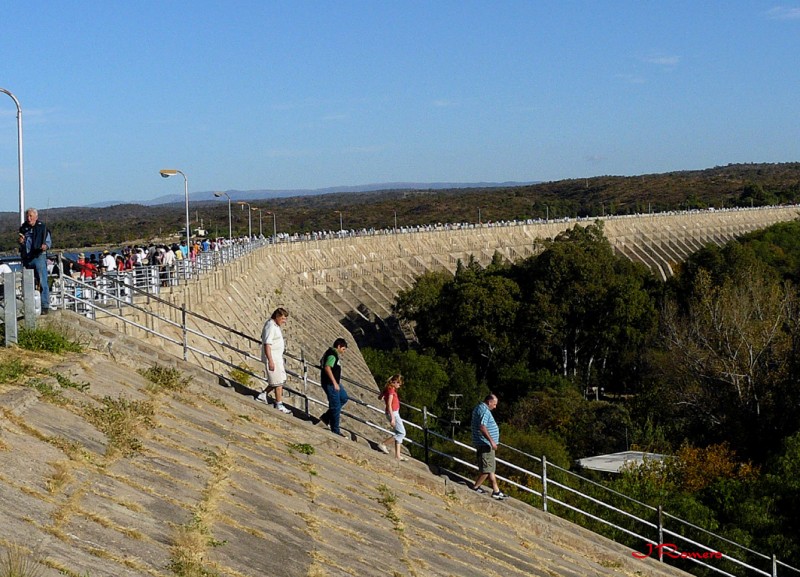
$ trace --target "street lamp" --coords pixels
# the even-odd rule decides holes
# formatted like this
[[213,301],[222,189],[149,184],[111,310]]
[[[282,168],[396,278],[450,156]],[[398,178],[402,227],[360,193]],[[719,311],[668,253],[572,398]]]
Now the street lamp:
[[237,204],[242,206],[243,210],[246,205],[248,208],[248,216],[249,230],[249,234],[248,241],[252,240],[252,217],[251,219],[252,208],[250,204],[246,202],[242,201],[238,201]]
[[334,211],[334,212],[339,214],[340,226],[340,236],[344,235],[343,234],[343,215],[342,211],[338,210]]
[[185,213],[186,239],[187,257],[190,253],[190,249],[191,245],[190,236],[189,205],[188,180],[186,176],[182,171],[175,169],[163,169],[159,171],[163,178],[168,178],[177,174],[183,175],[185,187]]
[[393,233],[396,234],[397,234],[397,212],[398,211],[394,210],[394,228]]
[[19,185],[19,204],[20,224],[25,223],[24,190],[23,165],[23,142],[22,119],[22,112],[20,104],[16,97],[12,93],[6,89],[0,87],[0,92],[4,93],[11,97],[15,104],[17,109],[18,144],[18,163]]
[[270,215],[272,216],[273,222],[273,243],[277,243],[277,239],[276,220],[276,213],[273,211],[266,211],[265,214]]
[[481,211],[481,207],[478,207],[479,225],[480,227],[482,224]]
[[259,238],[263,238],[262,217],[262,209],[258,207],[252,207],[251,210],[253,211],[257,211],[259,216]]
[[229,195],[225,192],[214,192],[214,196],[219,198],[223,196],[227,197],[228,203],[229,228],[229,238],[228,236],[229,241],[232,240],[232,224],[231,203],[231,199]]

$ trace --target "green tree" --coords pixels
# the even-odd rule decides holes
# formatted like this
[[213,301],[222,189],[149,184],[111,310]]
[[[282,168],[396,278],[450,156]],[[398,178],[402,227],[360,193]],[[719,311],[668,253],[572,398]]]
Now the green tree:
[[657,317],[652,290],[652,277],[645,268],[617,255],[603,235],[602,222],[585,228],[579,226],[558,235],[554,241],[546,243],[540,256],[526,260],[517,270],[517,282],[524,289],[524,302],[519,329],[530,341],[531,366],[543,366],[579,382],[585,388],[592,386],[621,388],[634,382],[638,355],[656,332]]
[[741,251],[744,256],[722,275],[699,268],[694,275],[694,284],[683,309],[671,300],[666,303],[662,316],[664,344],[668,353],[664,359],[671,368],[671,395],[686,414],[691,415],[692,438],[709,442],[731,439],[735,446],[753,455],[763,450],[763,432],[772,428],[785,400],[781,393],[790,368],[792,339],[786,328],[794,313],[794,292],[779,281],[773,273]]

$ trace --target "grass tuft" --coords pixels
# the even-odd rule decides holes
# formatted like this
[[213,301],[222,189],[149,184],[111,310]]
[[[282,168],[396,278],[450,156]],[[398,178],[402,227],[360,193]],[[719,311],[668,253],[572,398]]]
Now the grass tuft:
[[139,369],[138,372],[152,383],[153,389],[157,390],[161,389],[176,392],[180,392],[186,389],[192,380],[188,377],[182,377],[181,371],[175,368],[166,367],[159,365],[155,365],[146,369]]
[[307,455],[312,455],[316,452],[312,445],[305,443],[286,443],[291,453],[295,452]]
[[5,557],[0,558],[0,577],[39,577],[42,572],[42,566],[37,558],[31,553],[17,544],[12,544],[6,551]]
[[31,329],[20,327],[18,335],[18,344],[21,348],[32,351],[40,351],[61,354],[69,352],[82,352],[83,348],[80,344],[68,338],[63,331],[53,327],[46,327]]
[[404,526],[395,508],[397,497],[386,484],[382,484],[377,487],[377,489],[381,496],[377,499],[386,509],[385,517],[393,523],[395,530],[401,533],[404,531]]
[[150,401],[137,401],[124,398],[114,398],[107,396],[102,399],[100,406],[94,406],[84,405],[87,420],[106,435],[108,442],[108,453],[112,454],[118,450],[125,456],[131,456],[142,450],[142,443],[138,437],[144,428],[149,428],[153,426],[154,407]]
[[91,385],[86,381],[79,383],[72,380],[70,378],[55,371],[46,369],[42,372],[56,379],[60,387],[65,388],[72,388],[84,392],[88,390]]
[[251,373],[254,371],[247,364],[243,364],[238,367],[230,370],[230,378],[234,381],[249,388],[252,382],[252,377]]
[[28,364],[23,362],[19,359],[10,359],[0,365],[0,383],[10,383],[24,376],[29,372],[31,368]]

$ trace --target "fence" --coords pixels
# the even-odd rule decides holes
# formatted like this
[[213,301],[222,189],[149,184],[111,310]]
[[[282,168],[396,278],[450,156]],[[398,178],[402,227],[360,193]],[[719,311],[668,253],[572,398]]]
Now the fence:
[[[717,574],[733,576],[763,575],[769,577],[800,575],[800,569],[670,514],[662,509],[631,498],[599,483],[508,445],[501,444],[503,459],[498,459],[498,479],[504,483],[511,495],[545,511],[567,519],[632,548],[635,555],[657,557],[662,561],[699,574]],[[249,335],[159,298],[157,293],[164,279],[153,272],[142,272],[139,276],[109,275],[92,283],[64,277],[60,279],[57,295],[58,307],[94,318],[100,315],[109,315],[156,337],[181,347],[185,361],[193,353],[240,372],[249,360],[259,365],[261,359],[230,343],[240,341],[257,349],[261,341]],[[430,466],[457,479],[466,479],[476,471],[468,432],[422,408],[404,405],[410,450]],[[286,354],[297,369],[287,371],[292,378],[285,388],[284,403],[308,417],[318,407],[328,405],[319,383],[308,375],[311,370],[318,370],[320,366],[308,362],[302,350],[300,355]],[[350,401],[361,406],[366,417],[344,409],[343,418],[362,423],[364,430],[391,434],[380,424],[385,422],[382,406],[376,406],[352,396]],[[150,328],[157,323],[138,323],[124,314],[123,307],[134,309],[158,319],[161,330]],[[172,308],[176,314],[165,316],[152,312],[145,304],[154,300]],[[345,377],[346,386],[362,388],[375,396],[372,388]],[[251,378],[266,386],[262,376],[245,370]],[[172,327],[179,338],[169,335],[163,327]],[[209,335],[217,331],[227,336],[222,338]],[[204,342],[204,346],[190,344],[190,340]],[[373,443],[363,432],[355,434]],[[224,359],[219,350],[233,356]]]

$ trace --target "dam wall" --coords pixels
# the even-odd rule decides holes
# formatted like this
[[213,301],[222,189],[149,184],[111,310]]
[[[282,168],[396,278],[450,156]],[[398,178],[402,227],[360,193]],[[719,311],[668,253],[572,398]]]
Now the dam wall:
[[[540,240],[551,238],[572,227],[593,224],[593,220],[566,219],[539,223],[479,226],[455,230],[437,229],[420,232],[337,238],[266,246],[187,285],[170,288],[160,297],[252,336],[258,338],[265,320],[278,305],[290,310],[290,320],[284,329],[288,352],[314,362],[339,335],[349,339],[350,347],[345,362],[347,377],[375,385],[358,349],[357,342],[391,339],[396,343],[413,338],[411,328],[398,325],[390,310],[399,292],[412,286],[416,276],[431,270],[455,271],[458,262],[472,257],[485,266],[497,252],[510,261],[527,258],[540,250]],[[679,263],[708,243],[720,245],[746,233],[798,218],[798,206],[735,210],[670,213],[603,218],[605,235],[619,254],[643,263],[662,280],[672,275]],[[131,310],[140,323],[180,339],[179,329]],[[180,323],[180,311],[155,302],[149,307],[160,316]],[[244,339],[229,344],[249,350],[258,358],[258,346]],[[196,356],[192,360],[213,370],[225,369],[206,357]],[[123,331],[146,334],[111,318],[104,320]],[[218,346],[217,356],[236,362],[226,346]],[[188,335],[190,346],[195,337]]]

